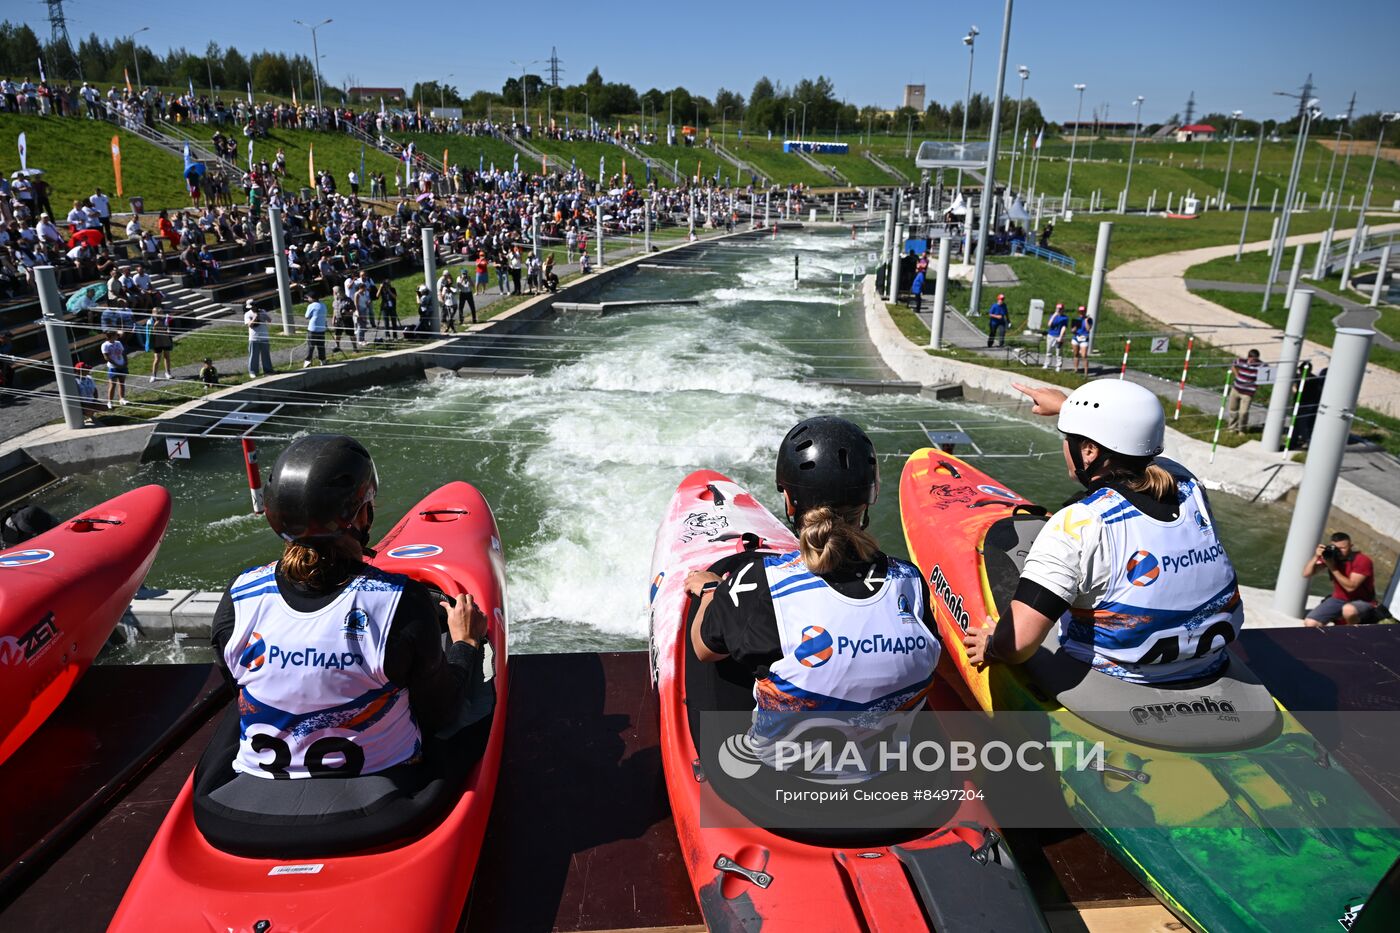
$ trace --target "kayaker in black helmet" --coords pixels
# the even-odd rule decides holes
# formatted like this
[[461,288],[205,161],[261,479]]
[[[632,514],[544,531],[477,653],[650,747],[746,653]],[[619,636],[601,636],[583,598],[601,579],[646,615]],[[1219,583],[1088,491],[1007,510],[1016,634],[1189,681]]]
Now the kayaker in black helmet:
[[1162,683],[1198,679],[1220,671],[1227,662],[1227,644],[1235,639],[1244,619],[1235,571],[1221,541],[1202,484],[1184,466],[1162,457],[1166,429],[1161,401],[1150,390],[1130,382],[1109,379],[1086,383],[1069,395],[1052,388],[1017,387],[1033,400],[1035,414],[1057,415],[1067,468],[1086,490],[1050,518],[1029,550],[1011,605],[1011,617],[994,626],[975,627],[963,638],[970,661],[1022,663],[1031,657],[1058,621],[1060,650],[1115,678],[1134,683]]
[[312,435],[294,440],[277,459],[266,484],[266,518],[285,545],[280,560],[241,573],[227,588],[214,617],[211,637],[221,668],[237,693],[241,736],[233,770],[265,778],[346,777],[377,772],[420,758],[423,736],[458,723],[483,677],[481,643],[487,622],[469,594],[452,594],[443,602],[451,644],[444,650],[433,600],[423,584],[364,563],[379,480],[370,454],[357,440],[341,435]]
[[859,427],[843,418],[821,416],[804,420],[789,431],[779,447],[775,480],[789,521],[797,534],[800,549],[783,555],[743,554],[729,559],[720,567],[726,574],[698,570],[687,577],[686,589],[701,600],[689,633],[700,661],[717,661],[729,656],[755,677],[754,701],[758,711],[915,709],[923,705],[941,651],[926,584],[915,566],[884,554],[868,530],[869,511],[879,494],[879,468],[873,444]]

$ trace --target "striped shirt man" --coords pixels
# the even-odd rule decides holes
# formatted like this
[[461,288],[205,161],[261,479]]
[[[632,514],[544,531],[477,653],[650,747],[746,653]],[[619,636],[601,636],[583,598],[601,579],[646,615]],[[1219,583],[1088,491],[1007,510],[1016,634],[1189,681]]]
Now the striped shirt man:
[[1258,372],[1261,360],[1257,350],[1250,350],[1246,358],[1237,358],[1233,365],[1233,390],[1243,395],[1253,396],[1257,389]]

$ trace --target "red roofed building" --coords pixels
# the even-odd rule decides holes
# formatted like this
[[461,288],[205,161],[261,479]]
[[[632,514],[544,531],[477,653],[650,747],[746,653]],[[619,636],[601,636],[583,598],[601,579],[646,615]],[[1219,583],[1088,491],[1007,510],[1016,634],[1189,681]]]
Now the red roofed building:
[[1214,140],[1217,131],[1215,127],[1207,124],[1193,124],[1180,127],[1175,131],[1177,142],[1208,141]]

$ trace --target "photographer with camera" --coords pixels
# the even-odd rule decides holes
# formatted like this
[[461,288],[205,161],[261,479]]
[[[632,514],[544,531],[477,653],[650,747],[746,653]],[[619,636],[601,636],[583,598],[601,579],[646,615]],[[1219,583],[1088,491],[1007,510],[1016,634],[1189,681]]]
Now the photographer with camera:
[[1374,585],[1374,567],[1370,558],[1353,547],[1350,537],[1341,531],[1331,534],[1329,545],[1318,545],[1314,555],[1309,558],[1302,572],[1305,578],[1311,578],[1316,571],[1325,567],[1333,585],[1332,593],[1306,615],[1305,624],[1311,627],[1322,627],[1327,624],[1366,624],[1378,622],[1382,617],[1382,611],[1377,604]]

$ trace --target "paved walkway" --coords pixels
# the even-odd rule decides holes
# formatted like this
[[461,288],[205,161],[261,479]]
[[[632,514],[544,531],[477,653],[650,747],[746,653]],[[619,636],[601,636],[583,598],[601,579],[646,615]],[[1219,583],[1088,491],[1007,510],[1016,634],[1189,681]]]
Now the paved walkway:
[[[1236,245],[1223,245],[1152,256],[1122,264],[1108,273],[1108,283],[1118,296],[1132,303],[1146,315],[1173,328],[1194,330],[1215,346],[1239,352],[1248,347],[1280,342],[1283,336],[1282,330],[1262,321],[1231,311],[1189,292],[1185,272],[1196,264],[1235,254]],[[1360,404],[1400,418],[1400,373],[1371,364],[1361,388]],[[1304,358],[1330,358],[1330,348],[1305,340],[1302,352]],[[1322,232],[1289,237],[1287,246],[1317,243],[1322,239]],[[1400,231],[1400,223],[1373,227],[1372,232]],[[1246,245],[1247,250],[1264,250],[1269,244],[1265,241]]]

